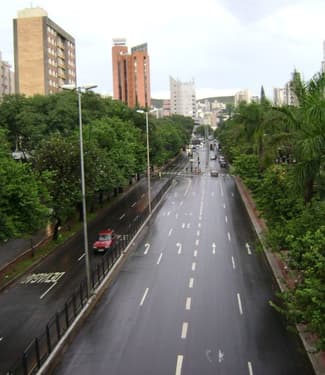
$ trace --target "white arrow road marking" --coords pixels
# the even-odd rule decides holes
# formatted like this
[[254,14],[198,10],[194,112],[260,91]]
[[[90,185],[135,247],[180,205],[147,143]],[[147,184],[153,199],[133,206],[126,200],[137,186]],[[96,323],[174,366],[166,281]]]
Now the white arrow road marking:
[[249,375],[253,375],[252,363],[250,362],[248,362]]
[[207,349],[205,353],[207,358],[210,363],[212,363],[212,359],[211,356],[212,350],[208,349]]
[[182,370],[183,356],[184,355],[178,355],[177,357],[177,361],[175,375],[181,375]]
[[142,298],[140,302],[139,306],[142,306],[147,295],[149,290],[149,288],[146,288],[146,289]]
[[215,254],[216,253],[215,248],[216,250],[216,245],[214,242],[212,245],[212,253]]
[[181,254],[182,248],[182,244],[180,243],[176,243],[176,245],[178,248],[178,254]]
[[251,255],[252,254],[251,251],[250,246],[247,242],[246,245],[245,245],[247,249],[248,254]]
[[144,254],[145,256],[148,252],[150,247],[150,244],[148,243],[145,244],[145,249]]
[[222,352],[219,348],[218,355],[218,362],[221,363],[223,361],[224,357],[224,353],[222,353]]

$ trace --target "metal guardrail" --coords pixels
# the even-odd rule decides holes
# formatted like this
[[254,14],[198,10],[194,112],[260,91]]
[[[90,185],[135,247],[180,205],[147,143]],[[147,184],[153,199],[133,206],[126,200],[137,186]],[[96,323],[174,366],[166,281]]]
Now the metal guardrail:
[[[45,327],[44,332],[39,336],[34,338],[24,351],[22,355],[5,375],[27,375],[36,374],[70,326],[71,326],[82,309],[88,300],[86,279],[84,279],[79,286],[67,300],[61,310],[56,312],[48,322]],[[129,232],[119,238],[114,247],[103,255],[100,262],[91,270],[91,281],[93,290],[98,287],[120,257],[124,250],[133,239],[136,234],[149,215],[148,206],[145,211],[137,217],[137,220],[133,222],[129,229]],[[172,182],[173,178],[169,178],[160,191],[151,202],[152,208],[157,206],[163,195],[170,186]]]

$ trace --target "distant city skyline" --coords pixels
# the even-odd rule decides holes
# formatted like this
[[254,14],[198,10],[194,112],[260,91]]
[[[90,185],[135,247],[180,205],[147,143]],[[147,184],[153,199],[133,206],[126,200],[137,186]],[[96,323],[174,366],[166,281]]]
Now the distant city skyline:
[[[164,6],[158,9],[147,0],[130,1],[126,0],[112,4],[103,0],[93,0],[91,4],[77,1],[61,1],[39,0],[32,5],[41,7],[47,11],[49,17],[72,35],[76,43],[77,81],[81,84],[90,82],[98,85],[97,92],[113,95],[111,41],[114,37],[126,37],[129,46],[140,44],[144,42],[148,44],[151,66],[151,98],[169,98],[169,75],[184,82],[194,79],[198,99],[203,97],[229,94],[233,95],[236,91],[247,89],[254,95],[259,95],[262,84],[268,98],[272,98],[274,87],[284,87],[295,69],[301,73],[303,79],[307,81],[321,69],[321,63],[324,59],[323,54],[325,1],[321,0],[288,0],[258,1],[248,0],[244,3],[240,0],[203,0],[198,3],[193,0],[165,1]],[[18,11],[31,5],[27,2],[22,0],[12,0],[0,9],[0,49],[3,59],[14,66],[13,51],[13,21]]]

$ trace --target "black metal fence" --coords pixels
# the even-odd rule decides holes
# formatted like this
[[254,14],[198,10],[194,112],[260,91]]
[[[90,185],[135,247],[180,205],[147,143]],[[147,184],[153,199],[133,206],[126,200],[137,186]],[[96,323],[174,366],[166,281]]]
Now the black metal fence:
[[[65,303],[62,309],[54,314],[46,325],[44,332],[39,336],[33,339],[23,353],[21,359],[18,360],[6,374],[9,375],[27,375],[36,374],[62,337],[75,320],[77,316],[88,300],[87,283],[85,278],[80,284],[79,288],[75,290]],[[129,228],[128,233],[121,236],[116,242],[115,246],[109,251],[105,253],[91,271],[91,283],[92,289],[97,288],[119,258],[124,250],[133,238],[147,218],[149,214],[148,206],[141,215],[139,215]],[[151,204],[152,208],[156,207],[163,195],[172,183],[172,178],[169,178],[157,195],[153,199]]]

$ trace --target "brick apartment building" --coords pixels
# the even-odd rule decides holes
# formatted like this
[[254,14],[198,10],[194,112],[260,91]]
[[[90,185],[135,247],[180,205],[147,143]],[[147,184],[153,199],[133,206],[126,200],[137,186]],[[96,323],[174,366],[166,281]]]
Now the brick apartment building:
[[60,86],[64,84],[76,84],[76,69],[75,42],[74,38],[51,20],[49,19],[46,11],[37,7],[35,8],[28,8],[18,11],[18,17],[13,20],[14,34],[15,81],[15,92],[29,96],[40,94],[46,95],[60,91]]
[[131,54],[129,54],[125,38],[113,39],[112,56],[113,80],[113,95],[114,99],[122,101],[131,108],[141,107],[150,108],[151,103],[150,84],[150,70],[149,57],[146,43],[131,48]]

